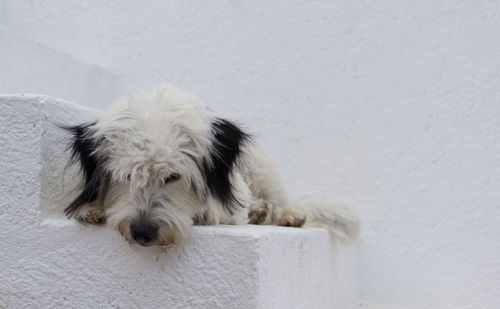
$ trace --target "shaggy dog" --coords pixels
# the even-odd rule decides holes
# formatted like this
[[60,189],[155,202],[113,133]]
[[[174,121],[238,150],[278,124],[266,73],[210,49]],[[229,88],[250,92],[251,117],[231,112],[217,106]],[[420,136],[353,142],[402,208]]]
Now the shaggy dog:
[[288,199],[278,174],[271,162],[251,141],[251,136],[230,121],[213,116],[198,98],[170,85],[162,84],[151,92],[141,91],[118,100],[98,121],[65,127],[71,134],[71,163],[77,163],[81,167],[82,185],[81,192],[65,210],[66,215],[82,222],[94,224],[105,224],[119,231],[128,242],[146,246],[176,243],[188,236],[192,225],[235,224],[267,224],[296,227],[306,225],[327,227],[336,238],[347,242],[354,240],[358,232],[358,222],[355,216],[345,208],[302,201],[291,203]]

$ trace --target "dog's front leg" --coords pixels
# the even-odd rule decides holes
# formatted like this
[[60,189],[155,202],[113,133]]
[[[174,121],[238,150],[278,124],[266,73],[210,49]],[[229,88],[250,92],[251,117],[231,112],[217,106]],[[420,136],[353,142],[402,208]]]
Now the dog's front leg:
[[97,225],[101,225],[105,223],[105,214],[104,209],[100,201],[96,200],[96,201],[89,203],[84,204],[79,207],[76,211],[74,217],[82,223],[87,223]]

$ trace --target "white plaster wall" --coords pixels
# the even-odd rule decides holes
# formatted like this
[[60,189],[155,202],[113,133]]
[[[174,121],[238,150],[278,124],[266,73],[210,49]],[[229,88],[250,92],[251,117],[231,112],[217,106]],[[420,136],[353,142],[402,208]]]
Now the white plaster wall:
[[246,124],[276,161],[294,195],[310,193],[352,205],[359,210],[364,223],[358,250],[358,274],[362,301],[406,307],[500,308],[500,207],[500,122],[500,37],[498,33],[499,3],[491,1],[233,1],[150,1],[146,2],[109,0],[80,2],[60,1],[42,2],[3,0],[0,22],[30,37],[83,59],[116,70],[124,75],[123,88],[134,87],[164,78],[195,92],[220,113]]
[[[81,102],[88,106],[101,108],[109,102],[116,99],[119,79],[116,74],[99,66],[85,63],[69,55],[31,40],[4,27],[0,26],[0,93],[36,93],[55,96]],[[2,9],[0,4],[0,12],[5,13]]]

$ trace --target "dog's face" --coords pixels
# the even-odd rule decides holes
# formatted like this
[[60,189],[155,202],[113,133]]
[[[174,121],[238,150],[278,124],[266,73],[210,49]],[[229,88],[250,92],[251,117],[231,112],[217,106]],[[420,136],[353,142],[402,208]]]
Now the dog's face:
[[97,122],[67,128],[74,136],[70,146],[73,162],[79,162],[83,173],[83,191],[65,211],[69,217],[83,204],[98,201],[105,209],[107,224],[118,230],[130,242],[146,246],[176,242],[185,237],[193,223],[193,218],[203,213],[207,199],[214,198],[229,212],[238,204],[231,182],[231,172],[241,152],[242,145],[249,137],[229,121],[209,117],[203,105],[194,97],[170,86],[162,86],[149,95],[140,94],[120,100]]

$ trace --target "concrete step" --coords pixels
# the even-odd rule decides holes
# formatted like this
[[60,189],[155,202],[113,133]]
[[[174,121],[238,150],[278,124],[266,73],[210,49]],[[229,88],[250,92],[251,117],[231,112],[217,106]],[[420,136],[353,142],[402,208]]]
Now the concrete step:
[[116,74],[102,67],[85,63],[71,56],[17,34],[8,28],[0,27],[0,66],[1,70],[0,79],[0,93],[21,93],[28,90],[32,93],[42,93],[57,97],[63,97],[96,108],[102,108],[117,98],[118,79]]
[[62,210],[74,194],[75,169],[65,169],[67,155],[64,151],[66,140],[57,123],[68,124],[95,118],[96,112],[69,102],[39,95],[8,95],[0,97],[0,193],[0,234],[3,244],[0,256],[0,307],[11,308],[350,308],[356,307],[353,278],[353,249],[339,249],[333,245],[327,232],[321,229],[301,229],[265,226],[212,226],[194,227],[191,238],[164,251],[153,248],[130,247],[117,232],[106,228],[80,225],[63,217]]

